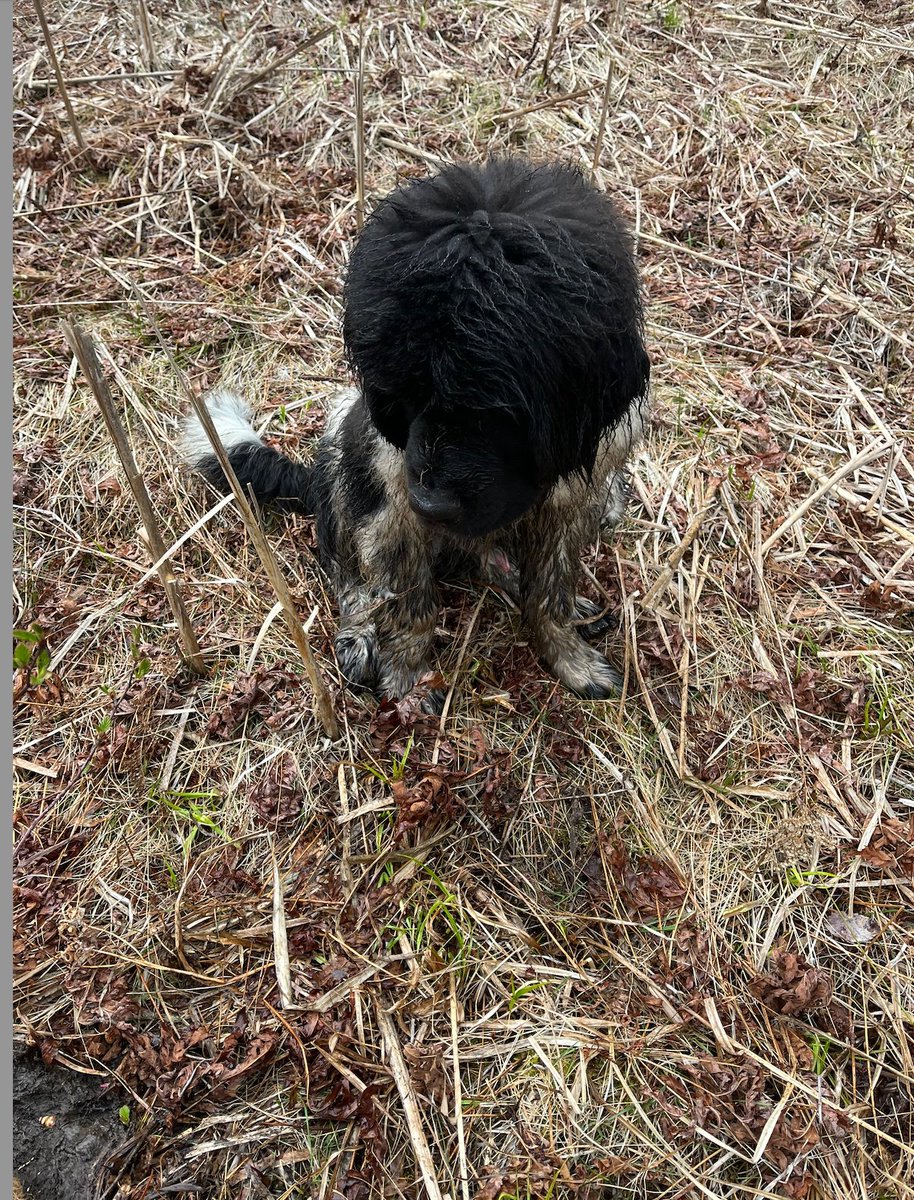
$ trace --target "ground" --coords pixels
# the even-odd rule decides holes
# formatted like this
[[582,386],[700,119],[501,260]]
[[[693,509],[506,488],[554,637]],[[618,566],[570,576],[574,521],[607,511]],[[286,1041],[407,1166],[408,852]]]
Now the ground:
[[[100,1105],[94,1195],[109,1197],[593,1197],[875,1200],[914,1196],[914,704],[912,507],[914,20],[904,1],[534,4],[527,0],[350,6],[160,0],[43,4],[85,156],[57,87],[32,4],[19,2],[15,22],[15,1012],[39,1100],[42,1069],[89,1080]],[[409,703],[376,705],[342,691],[331,651],[335,612],[313,560],[310,520],[263,518],[329,687],[343,736],[331,744],[314,715],[300,657],[237,510],[179,471],[173,443],[188,401],[164,348],[197,390],[223,380],[243,388],[274,444],[307,459],[343,368],[339,285],[360,212],[398,181],[445,159],[511,149],[575,160],[617,198],[636,231],[649,308],[654,414],[624,525],[583,563],[584,587],[618,618],[605,646],[626,674],[619,702],[577,702],[541,671],[504,597],[472,587],[447,592],[436,655],[453,694],[443,726]],[[123,470],[61,329],[67,319],[90,332],[158,516],[208,673],[188,670]],[[17,1108],[17,1158],[59,1154],[67,1088],[48,1128],[24,1099]]]

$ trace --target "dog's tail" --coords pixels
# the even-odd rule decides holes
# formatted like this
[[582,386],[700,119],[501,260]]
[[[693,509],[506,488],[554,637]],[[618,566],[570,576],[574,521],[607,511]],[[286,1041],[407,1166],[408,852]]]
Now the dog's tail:
[[[205,397],[206,406],[236,475],[247,496],[252,492],[257,502],[313,515],[311,469],[263,443],[252,426],[250,408],[240,396],[225,388],[217,388]],[[191,411],[185,422],[179,448],[181,456],[188,465],[221,492],[226,493],[231,489],[197,414]]]

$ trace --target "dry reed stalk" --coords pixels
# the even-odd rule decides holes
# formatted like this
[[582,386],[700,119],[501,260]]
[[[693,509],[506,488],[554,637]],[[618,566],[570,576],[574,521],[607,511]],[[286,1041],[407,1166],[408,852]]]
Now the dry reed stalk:
[[494,123],[502,123],[529,114],[572,102],[585,96],[592,94],[593,88],[589,86],[555,97],[549,98],[512,110],[497,114],[492,119]]
[[355,75],[355,153],[356,179],[356,225],[359,230],[363,227],[365,215],[365,170],[364,105],[364,24],[361,18],[358,23],[358,52],[357,69]]
[[761,546],[761,556],[765,556],[787,531],[796,525],[815,504],[845,478],[868,462],[891,449],[888,443],[880,443],[873,446],[869,446],[839,467],[827,478],[799,505],[783,520]]
[[270,852],[272,871],[272,926],[275,974],[282,1008],[287,1010],[292,1004],[291,972],[288,939],[282,882],[274,842],[270,837]]
[[649,607],[666,588],[669,584],[677,567],[694,541],[713,507],[714,501],[722,480],[716,477],[711,483],[702,508],[692,519],[683,535],[681,540],[657,579],[641,599],[642,607]]
[[[283,608],[283,613],[304,665],[313,693],[316,712],[327,735],[334,741],[339,737],[339,729],[333,709],[330,694],[322,678],[287,584],[259,522],[236,476],[204,402],[185,384],[186,392],[203,427],[235,496],[242,518],[275,593]],[[172,365],[177,369],[177,365],[172,358]]]
[[562,2],[562,0],[554,0],[553,8],[551,17],[549,34],[545,51],[541,73],[543,80],[547,80],[552,56],[556,42]]
[[92,166],[92,158],[84,139],[80,126],[72,106],[59,63],[51,34],[44,11],[42,0],[32,0],[41,26],[42,32],[59,91],[67,112],[69,122],[79,149]]
[[248,498],[243,491],[206,406],[202,399],[193,391],[161,334],[154,313],[142,293],[137,291],[138,298],[151,323],[155,336],[168,360],[176,379],[198,417],[234,495],[244,524],[276,595],[283,608],[284,617],[303,662],[313,694],[315,710],[326,733],[334,742],[339,736],[339,728],[333,709],[330,694],[315,661],[308,636],[303,627],[284,576]]
[[[598,127],[594,143],[594,148],[591,166],[591,178],[595,180],[601,157],[612,88],[614,69],[614,62],[611,53],[607,53],[608,62],[602,98]],[[610,42],[614,42],[616,35],[621,24],[624,0],[615,0],[610,21],[608,37]]]
[[460,1073],[460,1061],[458,1019],[458,1004],[455,974],[450,974],[450,1018],[451,1050],[453,1065],[454,1120],[457,1129],[459,1172],[460,1183],[463,1200],[470,1200],[469,1185],[469,1174],[463,1108],[463,1097]]
[[150,72],[158,71],[158,65],[154,42],[152,37],[146,0],[136,0],[137,20],[144,51],[145,65]]
[[234,94],[236,97],[267,80],[283,67],[310,48],[320,43],[337,30],[335,26],[329,25],[319,30],[289,51],[279,56],[262,68],[249,74],[236,90]]
[[147,539],[171,610],[176,622],[186,661],[200,675],[207,673],[198,641],[168,560],[166,547],[142,476],[137,466],[125,431],[117,414],[107,381],[103,373],[91,338],[75,323],[65,322],[63,327],[66,338],[90,386],[124,470],[133,495],[141,514]]
[[426,1190],[430,1200],[444,1200],[421,1119],[415,1092],[394,1021],[380,1000],[375,1000],[376,1018],[383,1037],[388,1059],[388,1063],[400,1096],[414,1154],[422,1175]]

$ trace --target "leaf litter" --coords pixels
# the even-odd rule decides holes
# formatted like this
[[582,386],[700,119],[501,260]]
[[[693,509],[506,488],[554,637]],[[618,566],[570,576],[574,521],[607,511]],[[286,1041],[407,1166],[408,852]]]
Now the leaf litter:
[[[383,1053],[375,1005],[391,1009],[441,1191],[474,1196],[733,1195],[872,1200],[912,1193],[911,958],[914,675],[910,670],[911,342],[900,315],[912,309],[909,135],[910,14],[902,3],[627,7],[620,21],[561,5],[548,80],[539,79],[550,17],[541,5],[348,8],[327,38],[298,50],[322,21],[280,2],[267,13],[145,0],[158,69],[147,73],[134,9],[44,4],[95,170],[79,160],[30,9],[15,14],[15,627],[41,639],[16,642],[15,903],[16,1026],[50,1063],[103,1072],[139,1119],[101,1173],[100,1190],[138,1197],[195,1191],[217,1199],[337,1193],[353,1199],[416,1192],[417,1146]],[[213,676],[187,679],[158,581],[132,586],[149,567],[121,471],[59,330],[65,315],[90,327],[118,367],[117,399],[168,542],[205,517],[213,494],[177,476],[173,450],[183,399],[123,278],[141,285],[194,387],[229,381],[246,392],[273,443],[308,459],[334,388],[346,378],[339,335],[340,285],[356,221],[352,130],[359,16],[364,29],[367,204],[444,157],[516,149],[593,164],[608,62],[614,65],[596,180],[614,194],[638,231],[654,363],[654,417],[623,527],[590,553],[584,587],[620,621],[605,645],[627,677],[624,705],[586,705],[562,694],[542,671],[511,608],[490,591],[460,660],[471,604],[460,587],[446,591],[435,656],[454,695],[444,729],[415,696],[375,706],[336,687],[325,585],[313,566],[311,522],[268,518],[271,540],[303,611],[320,610],[312,634],[346,734],[340,750],[326,751],[283,623],[265,626],[270,593],[233,510],[220,510],[173,557]],[[273,957],[271,841],[279,864],[293,1002],[281,1009]],[[891,445],[801,511],[810,494],[876,442]],[[641,602],[669,562],[673,575],[648,606]]]

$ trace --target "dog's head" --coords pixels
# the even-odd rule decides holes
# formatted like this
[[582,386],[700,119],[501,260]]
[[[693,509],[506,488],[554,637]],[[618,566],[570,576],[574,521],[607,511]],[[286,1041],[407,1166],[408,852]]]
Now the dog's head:
[[467,537],[483,536],[509,524],[538,503],[561,477],[592,471],[601,438],[647,390],[649,367],[642,341],[640,289],[628,234],[609,199],[588,185],[577,171],[563,166],[538,167],[516,158],[492,161],[481,167],[451,166],[432,178],[410,182],[382,202],[367,222],[352,253],[345,294],[344,339],[374,424],[382,436],[402,451],[411,507],[422,519]]

